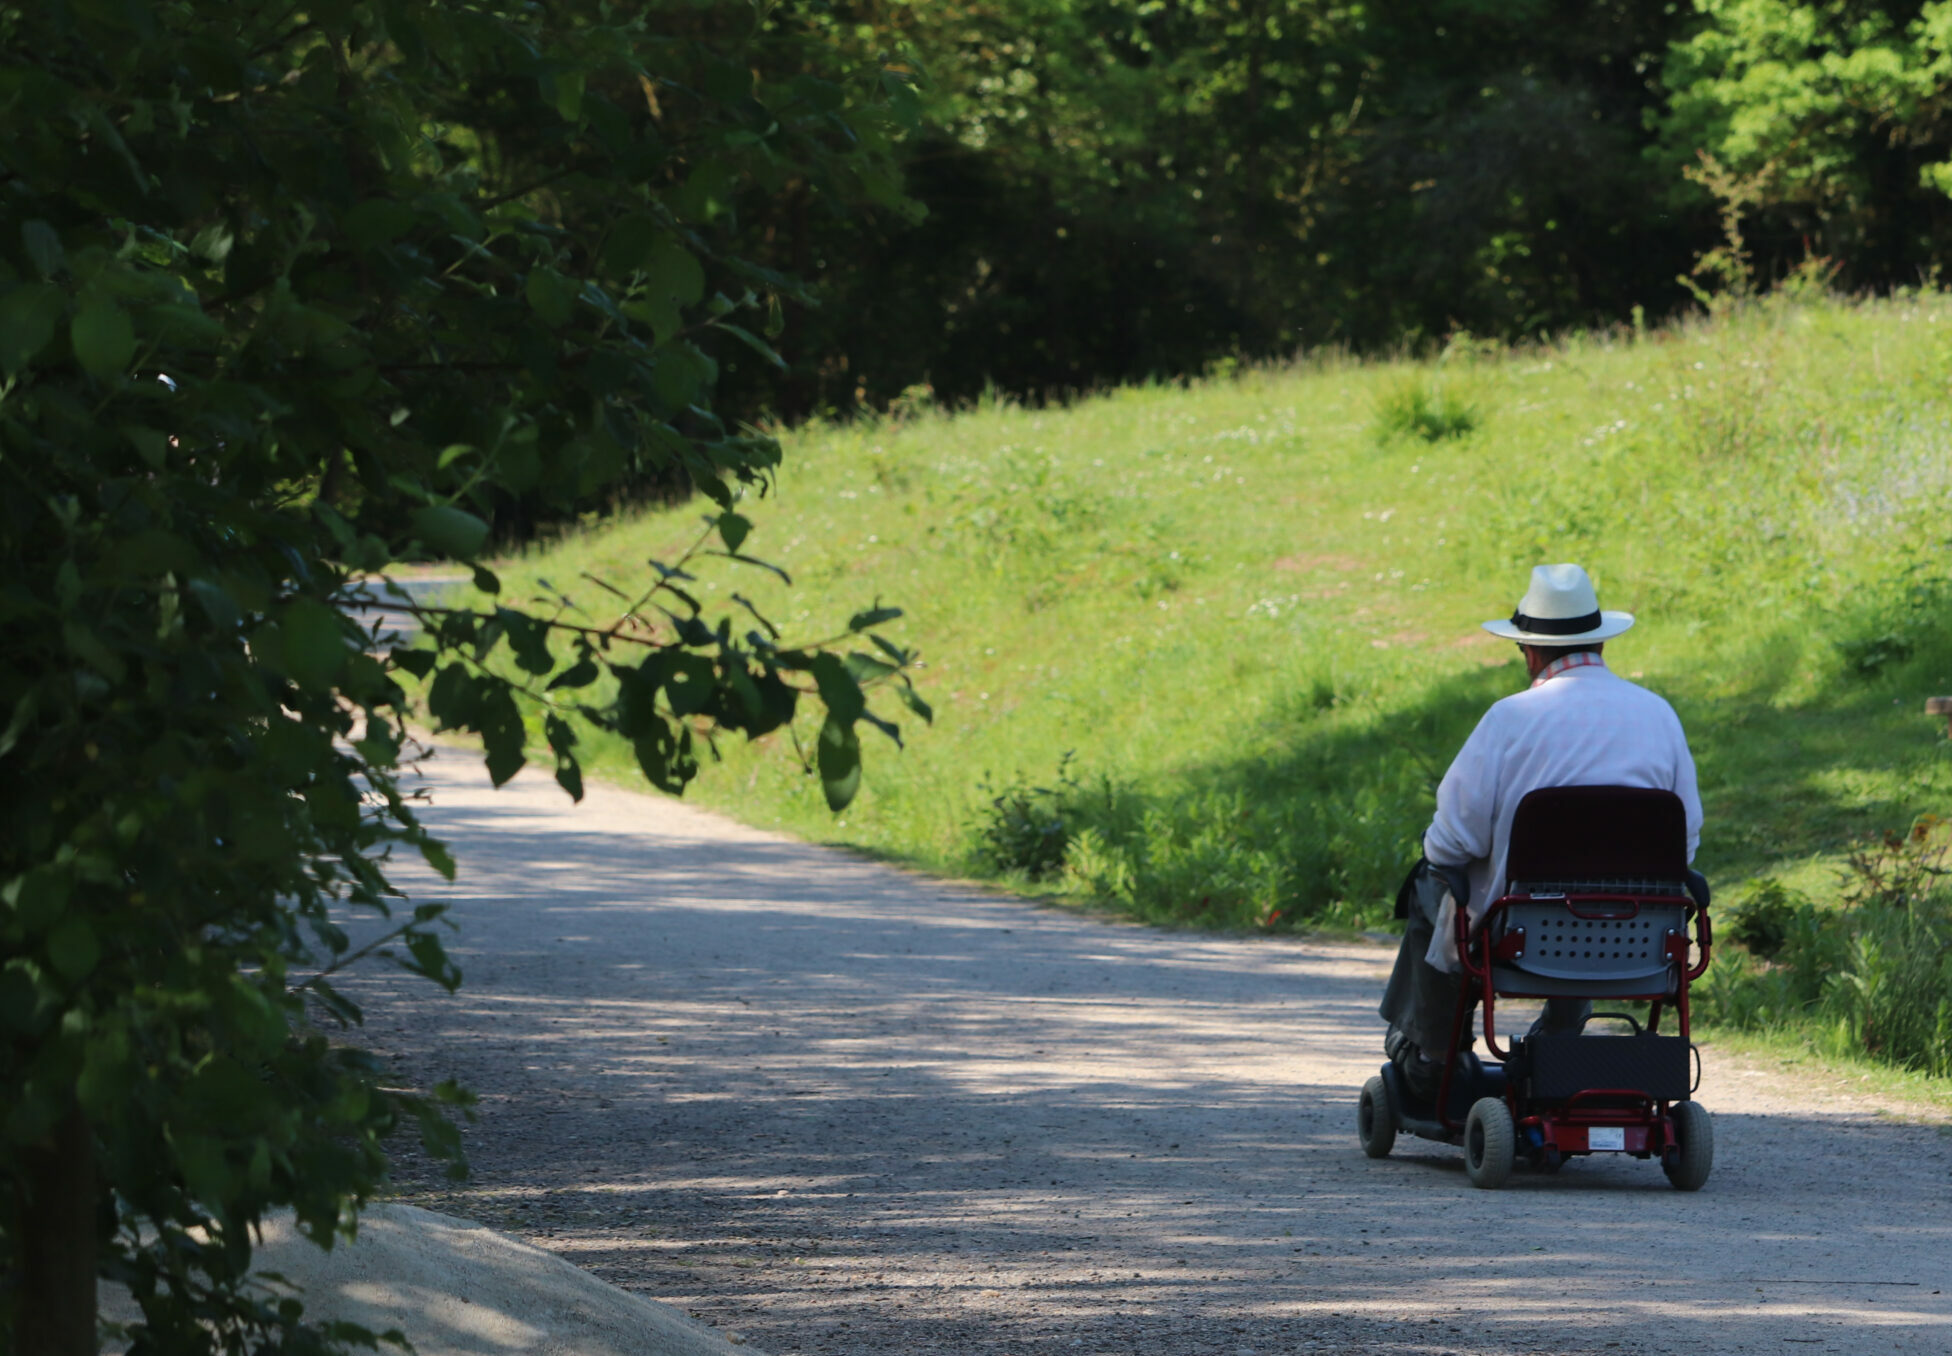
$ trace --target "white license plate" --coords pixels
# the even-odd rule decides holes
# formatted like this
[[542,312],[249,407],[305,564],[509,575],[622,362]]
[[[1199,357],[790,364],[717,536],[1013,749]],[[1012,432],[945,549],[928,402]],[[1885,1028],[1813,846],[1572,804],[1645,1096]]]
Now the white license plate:
[[1595,1151],[1624,1151],[1625,1145],[1624,1127],[1589,1127],[1588,1132],[1588,1149]]

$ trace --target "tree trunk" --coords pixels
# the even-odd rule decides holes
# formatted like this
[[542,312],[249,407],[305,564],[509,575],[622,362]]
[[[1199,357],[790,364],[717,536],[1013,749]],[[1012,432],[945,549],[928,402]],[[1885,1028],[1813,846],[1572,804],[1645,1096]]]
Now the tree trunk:
[[70,1112],[57,1131],[51,1147],[28,1150],[20,1156],[26,1179],[17,1200],[21,1288],[15,1336],[18,1356],[96,1356],[97,1298],[97,1186],[92,1132],[78,1108]]

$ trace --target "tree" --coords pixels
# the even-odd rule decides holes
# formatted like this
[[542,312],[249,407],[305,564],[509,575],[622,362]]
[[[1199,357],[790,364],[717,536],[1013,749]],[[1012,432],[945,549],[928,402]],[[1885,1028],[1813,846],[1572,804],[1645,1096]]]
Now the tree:
[[1708,157],[1695,182],[1717,179],[1743,186],[1741,196],[1759,213],[1754,245],[1764,272],[1784,271],[1812,254],[1834,258],[1846,284],[1904,286],[1945,263],[1945,234],[1952,223],[1952,3],[1816,4],[1792,0],[1715,0],[1703,4],[1700,30],[1671,49],[1663,73],[1671,97],[1661,119],[1661,153],[1679,197],[1682,173]]
[[[687,584],[701,565],[752,568],[741,496],[766,491],[779,446],[713,413],[714,382],[728,353],[774,362],[764,331],[801,286],[730,251],[740,197],[796,184],[831,201],[898,199],[887,160],[909,97],[904,75],[872,69],[837,84],[789,9],[726,4],[404,0],[42,0],[0,6],[0,812],[0,1276],[0,1333],[31,1355],[93,1351],[96,1271],[128,1283],[143,1311],[135,1352],[306,1350],[360,1333],[309,1330],[298,1307],[245,1294],[251,1223],[281,1204],[322,1247],[353,1228],[357,1207],[384,1177],[386,1136],[416,1121],[432,1148],[452,1151],[454,1088],[406,1096],[330,1028],[360,1020],[332,979],[355,961],[381,955],[449,989],[460,977],[442,949],[440,906],[403,904],[385,874],[396,851],[454,868],[398,786],[416,712],[480,736],[497,785],[545,743],[559,783],[580,796],[579,725],[622,732],[656,786],[681,791],[720,732],[763,736],[811,702],[825,709],[816,762],[831,804],[844,805],[859,782],[859,724],[900,732],[867,704],[878,687],[927,717],[878,602],[822,643],[792,644],[756,612],[707,616]],[[713,504],[693,550],[636,581],[605,581],[607,612],[565,599],[417,608],[385,581],[400,561],[475,561],[510,503],[573,515],[635,477],[682,477]],[[425,646],[384,645],[352,607],[385,598],[422,613]]]
[[1411,0],[1379,7],[1328,0],[852,0],[833,13],[833,42],[865,65],[897,51],[927,72],[921,132],[900,147],[909,192],[932,209],[919,221],[878,209],[839,225],[797,212],[789,196],[749,219],[758,253],[832,278],[828,303],[795,325],[796,340],[821,356],[775,386],[776,407],[791,411],[884,403],[924,380],[946,401],[970,399],[989,384],[1034,395],[1150,376],[1182,376],[1221,356],[1288,356],[1299,348],[1337,342],[1371,349],[1462,328],[1503,337],[1618,320],[1636,303],[1658,312],[1687,298],[1674,279],[1714,230],[1711,214],[1666,192],[1679,170],[1650,159],[1663,54],[1698,21],[1669,0],[1615,0],[1577,5],[1538,0]]

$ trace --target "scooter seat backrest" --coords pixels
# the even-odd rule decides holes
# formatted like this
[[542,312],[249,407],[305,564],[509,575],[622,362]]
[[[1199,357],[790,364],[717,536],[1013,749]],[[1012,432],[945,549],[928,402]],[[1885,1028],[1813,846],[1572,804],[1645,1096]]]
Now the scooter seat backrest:
[[[1494,931],[1502,938],[1522,928],[1523,948],[1499,966],[1500,992],[1584,993],[1593,996],[1663,992],[1673,983],[1666,938],[1686,928],[1686,813],[1678,796],[1667,790],[1614,786],[1571,786],[1539,789],[1527,794],[1516,809],[1508,849],[1506,894],[1534,897],[1507,907]],[[1614,902],[1580,901],[1581,896],[1610,896]]]
[[1590,882],[1608,880],[1654,883],[1684,883],[1688,871],[1685,809],[1679,797],[1671,791],[1621,786],[1570,786],[1535,789],[1521,800],[1514,815],[1508,847],[1506,877],[1509,882]]

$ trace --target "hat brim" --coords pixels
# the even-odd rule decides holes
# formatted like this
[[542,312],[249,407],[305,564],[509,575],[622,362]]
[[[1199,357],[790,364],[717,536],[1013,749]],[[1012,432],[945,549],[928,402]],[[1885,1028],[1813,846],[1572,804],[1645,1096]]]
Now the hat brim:
[[1484,630],[1495,636],[1520,643],[1542,647],[1569,646],[1603,641],[1619,635],[1631,628],[1635,620],[1632,614],[1624,612],[1602,611],[1600,625],[1588,631],[1569,635],[1560,634],[1550,635],[1524,631],[1508,620],[1500,619],[1486,621],[1481,624]]

